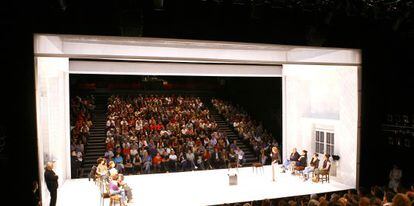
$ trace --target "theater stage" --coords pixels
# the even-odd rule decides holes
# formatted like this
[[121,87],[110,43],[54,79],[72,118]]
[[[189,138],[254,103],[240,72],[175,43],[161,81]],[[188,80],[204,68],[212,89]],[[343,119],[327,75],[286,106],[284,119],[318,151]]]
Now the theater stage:
[[[126,176],[125,180],[133,189],[134,202],[128,205],[135,205],[139,206],[148,205],[187,205],[191,206],[200,205],[213,205],[217,204],[249,201],[285,197],[350,189],[350,187],[336,182],[332,179],[330,183],[314,183],[310,181],[305,182],[297,176],[294,176],[288,173],[280,173],[279,166],[276,175],[276,181],[272,183],[271,174],[271,166],[265,166],[263,174],[259,173],[254,173],[251,167],[243,168],[239,168],[238,173],[238,185],[229,186],[227,171],[228,169],[160,174]],[[87,179],[74,179],[72,180],[67,180],[60,188],[58,192],[58,206],[86,205],[99,205],[100,203],[98,187]],[[109,205],[109,200],[105,199],[105,205]]]

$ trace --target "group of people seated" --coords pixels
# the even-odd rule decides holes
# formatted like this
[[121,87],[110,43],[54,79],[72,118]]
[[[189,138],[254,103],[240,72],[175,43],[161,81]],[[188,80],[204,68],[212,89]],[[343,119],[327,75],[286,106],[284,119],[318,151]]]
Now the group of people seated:
[[414,187],[406,189],[402,188],[396,192],[392,189],[387,187],[372,186],[370,191],[362,187],[361,187],[356,190],[352,189],[352,190],[337,192],[333,192],[307,195],[274,199],[269,199],[245,202],[226,204],[220,204],[224,206],[414,206]]
[[[235,106],[228,101],[212,98],[211,102],[218,111],[234,129],[234,130],[244,142],[251,146],[257,157],[267,157],[270,153],[270,149],[274,146],[279,146],[272,134],[265,129],[261,123],[259,123],[252,119],[250,115],[239,106]],[[261,160],[267,163],[270,163],[270,158],[261,158]],[[262,156],[264,152],[266,155]]]
[[71,130],[70,149],[71,153],[72,177],[79,177],[80,175],[79,169],[80,169],[83,160],[84,150],[84,146],[86,143],[89,136],[89,131],[93,124],[92,121],[93,114],[95,107],[95,99],[93,95],[83,97],[77,96],[71,99],[71,105],[70,103],[71,113]]
[[108,98],[108,109],[106,127],[106,151],[104,156],[108,162],[113,161],[117,169],[122,172],[135,174],[139,173],[168,172],[210,169],[226,168],[233,162],[241,165],[244,161],[244,152],[237,145],[235,141],[231,143],[223,132],[218,131],[217,123],[210,116],[209,110],[198,97],[173,95],[140,95],[123,97],[114,95]]
[[91,171],[90,176],[94,181],[98,182],[101,188],[101,191],[103,194],[106,193],[110,196],[118,195],[119,197],[121,206],[126,206],[127,204],[132,202],[133,198],[132,194],[132,190],[124,180],[124,175],[117,170],[113,161],[107,162],[105,158],[97,158],[97,166],[94,166]]
[[320,165],[319,155],[318,153],[314,153],[308,165],[308,161],[307,150],[302,150],[301,154],[298,153],[296,148],[293,148],[291,153],[289,157],[284,161],[281,167],[283,172],[287,171],[285,170],[290,170],[292,174],[294,174],[298,171],[301,171],[303,175],[305,181],[309,179],[310,173],[313,173],[314,180],[318,182],[319,174],[329,174],[330,169],[331,165],[330,156],[329,154],[324,154],[323,158],[323,162],[321,168]]

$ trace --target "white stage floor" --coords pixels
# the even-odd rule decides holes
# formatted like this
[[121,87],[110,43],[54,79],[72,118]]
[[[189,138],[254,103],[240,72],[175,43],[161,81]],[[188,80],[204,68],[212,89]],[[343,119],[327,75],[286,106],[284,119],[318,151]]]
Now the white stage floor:
[[[125,180],[133,190],[134,202],[129,204],[140,206],[149,205],[153,206],[164,205],[178,205],[182,206],[213,205],[218,204],[277,198],[327,192],[351,189],[351,187],[338,183],[331,179],[330,183],[314,183],[309,180],[305,182],[300,178],[289,173],[280,173],[277,165],[276,182],[272,182],[271,170],[271,166],[264,166],[264,174],[258,173],[253,173],[253,169],[250,167],[238,169],[238,185],[229,186],[228,175],[228,169],[172,173],[141,175],[126,176]],[[100,202],[99,195],[99,189],[92,181],[90,182],[86,179],[76,179],[72,180],[68,180],[62,185],[58,191],[57,206],[90,205],[94,205],[98,206]],[[105,206],[109,204],[109,200],[105,199]]]

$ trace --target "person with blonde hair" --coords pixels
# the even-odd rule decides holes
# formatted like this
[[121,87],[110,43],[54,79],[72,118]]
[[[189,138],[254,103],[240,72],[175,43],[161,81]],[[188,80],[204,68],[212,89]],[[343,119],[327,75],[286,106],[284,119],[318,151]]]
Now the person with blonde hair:
[[279,163],[280,160],[279,155],[279,151],[277,147],[275,146],[273,147],[272,148],[271,154],[272,162],[271,161],[272,169],[272,180],[275,181],[275,170],[274,165]]
[[57,195],[58,181],[58,177],[53,170],[54,164],[53,166],[53,162],[47,162],[45,169],[44,175],[45,183],[46,181],[47,189],[49,190],[51,198],[50,201],[50,206],[54,206],[56,205]]
[[106,159],[102,158],[99,158],[97,161],[98,165],[96,170],[96,174],[99,175],[99,176],[101,179],[102,180],[106,178],[108,174],[108,169],[106,163]]
[[113,161],[110,161],[108,165],[109,166],[108,171],[109,169],[109,174],[111,177],[118,174],[118,170],[116,169],[115,164]]

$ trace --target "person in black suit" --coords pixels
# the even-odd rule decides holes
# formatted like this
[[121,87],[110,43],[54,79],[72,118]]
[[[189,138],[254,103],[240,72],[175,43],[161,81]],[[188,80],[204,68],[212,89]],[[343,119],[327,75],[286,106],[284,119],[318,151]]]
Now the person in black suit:
[[48,162],[45,169],[44,176],[47,187],[50,193],[51,198],[50,202],[50,206],[55,206],[56,204],[57,195],[58,181],[58,177],[53,170],[53,164],[52,162]]

